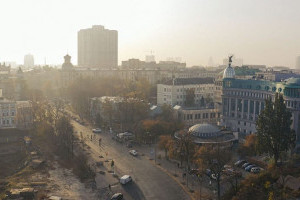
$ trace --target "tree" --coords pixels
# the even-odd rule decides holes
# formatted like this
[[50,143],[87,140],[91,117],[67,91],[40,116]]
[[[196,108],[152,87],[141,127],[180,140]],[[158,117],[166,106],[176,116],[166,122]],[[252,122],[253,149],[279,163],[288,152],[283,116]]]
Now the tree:
[[164,150],[165,152],[165,158],[168,159],[168,151],[170,147],[171,144],[172,146],[173,141],[172,137],[169,135],[163,135],[159,136],[159,142],[158,144],[159,148]]
[[193,140],[193,136],[192,136],[191,132],[187,131],[181,131],[177,134],[178,144],[178,152],[180,157],[181,165],[182,167],[182,163],[184,159],[185,160],[189,170],[190,166],[190,162],[194,156],[195,150],[195,144]]
[[157,119],[170,122],[173,121],[174,121],[173,112],[172,106],[168,104],[163,104],[161,107],[161,112],[157,117]]
[[[65,152],[71,153],[72,156],[73,154],[73,135],[74,129],[71,123],[70,122],[69,118],[65,117],[66,116],[62,116],[57,120],[56,125],[56,131],[58,139],[59,145],[61,148],[62,146],[62,151]],[[66,150],[68,151],[65,151]]]
[[211,173],[215,175],[217,183],[218,199],[220,200],[221,193],[220,192],[220,184],[221,176],[223,172],[224,166],[226,164],[230,161],[231,157],[231,154],[228,149],[222,148],[218,143],[217,146],[210,147],[203,147],[205,146],[200,147],[197,153],[197,156],[199,160],[198,162],[202,165],[211,170]]
[[240,146],[238,150],[241,155],[244,156],[251,156],[256,155],[257,149],[257,135],[253,134],[249,135],[247,135],[246,138],[245,143],[241,146]]
[[186,98],[185,105],[188,106],[194,106],[195,100],[195,90],[194,88],[190,88],[186,90]]
[[267,153],[274,158],[275,164],[276,166],[280,156],[280,152],[287,151],[294,145],[295,141],[295,134],[293,130],[291,130],[291,123],[292,125],[291,115],[290,111],[287,109],[281,94],[276,93],[274,102],[270,99],[265,100],[265,108],[260,114],[256,124],[257,126],[257,130],[258,148],[261,153]]

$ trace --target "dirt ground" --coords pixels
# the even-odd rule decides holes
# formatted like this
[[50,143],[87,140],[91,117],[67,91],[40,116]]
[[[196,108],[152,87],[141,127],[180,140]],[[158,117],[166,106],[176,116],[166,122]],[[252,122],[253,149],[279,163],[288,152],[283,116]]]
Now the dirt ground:
[[22,168],[27,158],[26,153],[24,142],[22,140],[25,133],[24,132],[9,130],[5,132],[2,129],[0,132],[0,168],[1,166],[0,175],[0,180],[15,173],[21,168]]
[[[23,141],[24,134],[15,133],[17,134],[0,133],[0,199],[5,197],[5,191],[8,191],[12,189],[19,189],[28,187],[33,188],[37,191],[35,199],[48,199],[48,197],[52,195],[61,197],[64,199],[75,200],[79,199],[88,200],[98,199],[96,190],[92,190],[91,186],[88,182],[82,183],[78,177],[73,172],[71,167],[68,167],[68,162],[61,159],[53,154],[53,146],[34,140],[32,141],[33,145],[26,146]],[[33,160],[44,161],[37,167],[33,167]],[[33,157],[32,152],[35,152]]]

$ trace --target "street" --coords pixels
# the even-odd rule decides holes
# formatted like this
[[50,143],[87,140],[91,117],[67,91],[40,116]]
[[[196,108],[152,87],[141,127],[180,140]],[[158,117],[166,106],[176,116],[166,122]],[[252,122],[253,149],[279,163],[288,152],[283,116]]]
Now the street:
[[[116,178],[111,179],[109,176],[113,175],[106,173],[105,176],[98,174],[96,178],[97,187],[108,187],[108,184],[112,185],[111,191],[108,196],[114,193],[121,192],[126,200],[133,199],[141,200],[144,199],[159,199],[166,200],[164,199],[181,200],[190,199],[189,195],[184,192],[180,185],[165,173],[158,168],[146,157],[140,155],[136,157],[133,156],[128,153],[129,149],[110,138],[113,136],[108,133],[102,133],[94,134],[90,127],[85,127],[74,121],[72,121],[74,128],[78,135],[79,139],[82,132],[83,137],[87,139],[86,144],[90,147],[89,151],[95,162],[100,160],[99,155],[104,156],[104,159],[109,160],[113,160],[115,164],[114,169],[115,173],[120,176],[127,174],[132,176],[133,182],[121,187]],[[88,139],[93,135],[93,141]],[[99,138],[101,138],[101,144],[99,147]]]

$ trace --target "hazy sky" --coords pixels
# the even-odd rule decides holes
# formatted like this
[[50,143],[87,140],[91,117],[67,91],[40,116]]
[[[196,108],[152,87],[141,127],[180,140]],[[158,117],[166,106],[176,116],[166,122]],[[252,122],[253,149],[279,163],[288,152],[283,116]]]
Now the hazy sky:
[[63,63],[63,56],[68,52],[72,57],[72,63],[77,64],[77,30],[97,24],[103,25],[107,28],[118,30],[119,34],[119,63],[130,58],[137,58],[144,59],[145,54],[149,54],[149,50],[153,50],[157,60],[164,60],[168,57],[181,57],[182,61],[186,61],[188,66],[195,65],[207,65],[209,57],[212,56],[215,63],[222,63],[222,59],[231,53],[243,59],[245,64],[251,64],[282,65],[294,67],[296,56],[300,55],[300,0],[5,0],[1,0],[0,23],[1,27],[0,38],[0,61],[15,61],[19,63],[23,63],[24,54],[30,53],[34,54],[36,63],[44,63],[45,56],[48,63],[59,64]]

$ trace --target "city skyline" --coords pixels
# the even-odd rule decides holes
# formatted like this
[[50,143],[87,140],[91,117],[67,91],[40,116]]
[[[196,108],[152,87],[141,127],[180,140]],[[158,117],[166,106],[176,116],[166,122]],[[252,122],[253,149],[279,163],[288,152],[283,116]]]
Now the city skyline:
[[215,63],[221,63],[226,56],[231,53],[244,60],[244,64],[264,64],[270,66],[286,66],[294,68],[295,64],[295,58],[300,55],[300,41],[298,37],[300,30],[298,24],[300,20],[300,14],[297,9],[300,5],[299,1],[294,0],[284,1],[241,1],[234,0],[222,1],[218,0],[210,1],[196,1],[192,0],[187,4],[182,1],[113,1],[109,2],[101,1],[45,1],[41,2],[36,0],[22,1],[14,0],[0,4],[4,8],[0,15],[0,21],[3,28],[0,39],[1,44],[0,57],[0,62],[7,61],[15,61],[19,64],[23,63],[23,56],[29,53],[33,54],[37,64],[44,64],[46,58],[47,64],[62,64],[62,57],[67,53],[71,55],[73,64],[77,65],[77,31],[95,25],[102,25],[109,29],[117,30],[119,34],[119,56],[118,63],[129,58],[137,58],[143,60],[146,55],[153,50],[157,61],[164,60],[169,57],[181,57],[183,62],[187,62],[187,66],[198,65],[207,65],[210,55]]

